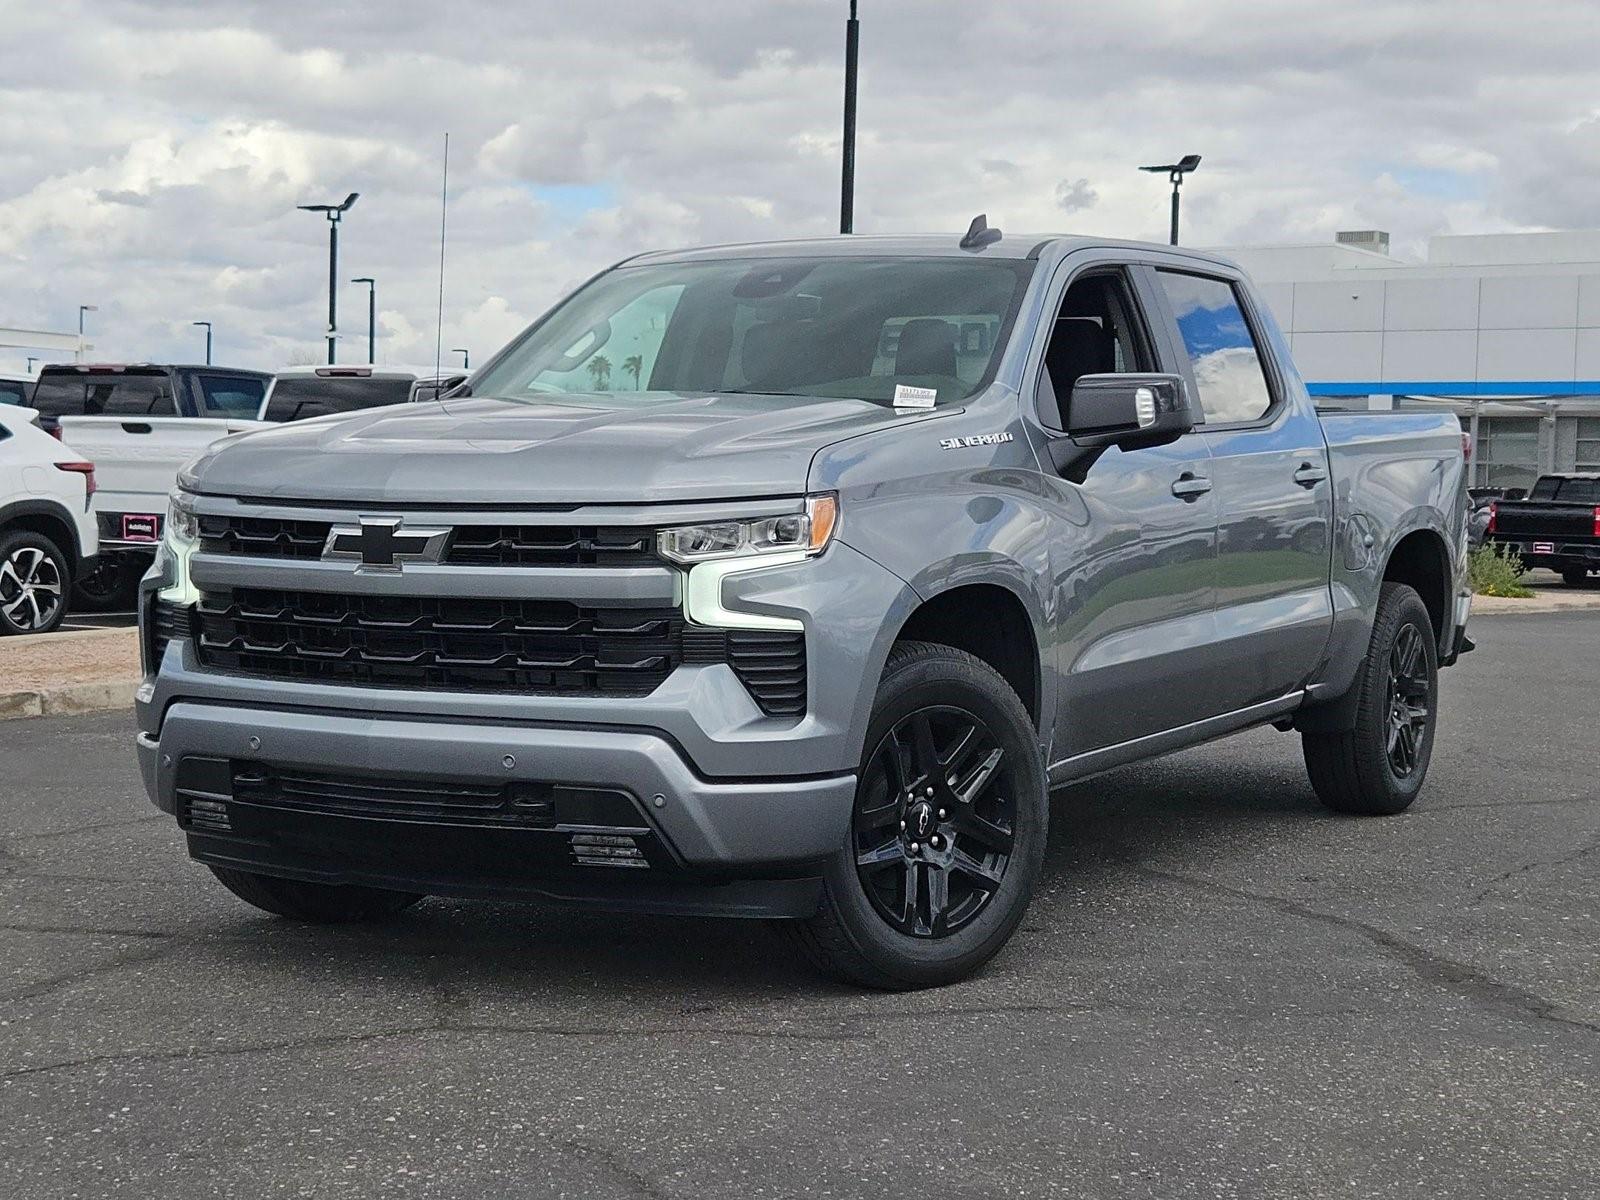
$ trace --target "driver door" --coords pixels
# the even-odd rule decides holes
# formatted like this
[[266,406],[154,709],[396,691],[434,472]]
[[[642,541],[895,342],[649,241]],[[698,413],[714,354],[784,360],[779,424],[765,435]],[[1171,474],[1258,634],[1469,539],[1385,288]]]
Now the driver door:
[[[1045,486],[1054,499],[1057,532],[1052,538],[1057,668],[1061,685],[1054,758],[1062,761],[1185,725],[1215,714],[1205,674],[1214,664],[1218,513],[1210,490],[1211,454],[1203,435],[1195,431],[1168,445],[1125,451],[1112,447],[1066,477],[1051,471],[1047,457]],[[1175,371],[1167,345],[1144,314],[1155,311],[1141,268],[1125,263],[1097,263],[1077,269],[1063,292],[1043,357],[1036,393],[1040,423],[1047,438],[1064,436],[1073,382],[1084,374]]]

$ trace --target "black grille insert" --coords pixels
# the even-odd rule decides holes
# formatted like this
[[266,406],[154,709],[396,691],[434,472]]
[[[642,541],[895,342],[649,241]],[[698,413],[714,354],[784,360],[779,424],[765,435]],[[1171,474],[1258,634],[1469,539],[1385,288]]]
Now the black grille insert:
[[[449,565],[499,567],[664,566],[655,553],[656,531],[652,528],[561,525],[516,525],[464,524],[455,527],[443,561]],[[206,554],[302,560],[320,558],[333,522],[269,517],[204,515],[200,517],[201,551]],[[355,524],[358,518],[354,515],[344,524]]]
[[684,642],[685,661],[691,663],[728,663],[767,716],[800,716],[807,709],[807,665],[804,633],[798,632],[693,628],[686,632]]
[[250,674],[341,683],[461,690],[501,690],[548,694],[606,694],[638,696],[650,694],[682,661],[682,620],[678,610],[580,606],[560,601],[369,596],[245,588],[204,594],[199,605],[197,651],[202,665]]

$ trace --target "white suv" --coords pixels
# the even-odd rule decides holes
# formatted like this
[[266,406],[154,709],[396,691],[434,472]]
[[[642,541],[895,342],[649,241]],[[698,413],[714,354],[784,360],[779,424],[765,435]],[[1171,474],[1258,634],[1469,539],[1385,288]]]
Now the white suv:
[[93,464],[73,460],[70,449],[37,427],[35,411],[11,405],[0,406],[0,635],[45,632],[57,627],[66,613],[71,584],[92,563],[98,551],[97,527],[89,506],[95,487]]

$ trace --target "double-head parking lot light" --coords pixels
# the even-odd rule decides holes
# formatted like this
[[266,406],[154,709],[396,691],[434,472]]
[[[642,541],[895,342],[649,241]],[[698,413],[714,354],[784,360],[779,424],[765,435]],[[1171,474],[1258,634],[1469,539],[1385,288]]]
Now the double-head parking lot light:
[[1171,205],[1170,241],[1171,245],[1177,245],[1179,240],[1180,188],[1185,175],[1194,171],[1201,162],[1201,155],[1190,154],[1183,157],[1175,163],[1140,167],[1142,171],[1168,174],[1172,186]]
[[330,241],[329,246],[329,309],[327,335],[328,363],[333,364],[336,360],[337,312],[337,291],[338,227],[343,214],[351,208],[358,198],[359,193],[352,192],[338,205],[298,205],[299,210],[323,213],[329,222]]

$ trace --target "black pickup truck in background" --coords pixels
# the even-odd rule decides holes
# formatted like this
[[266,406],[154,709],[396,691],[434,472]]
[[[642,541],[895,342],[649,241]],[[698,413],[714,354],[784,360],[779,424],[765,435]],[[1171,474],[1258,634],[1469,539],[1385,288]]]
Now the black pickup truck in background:
[[1600,571],[1600,474],[1554,474],[1541,476],[1525,499],[1493,501],[1485,534],[1487,540],[1517,552],[1526,566],[1547,568],[1559,572],[1568,586],[1584,586],[1590,571]]

